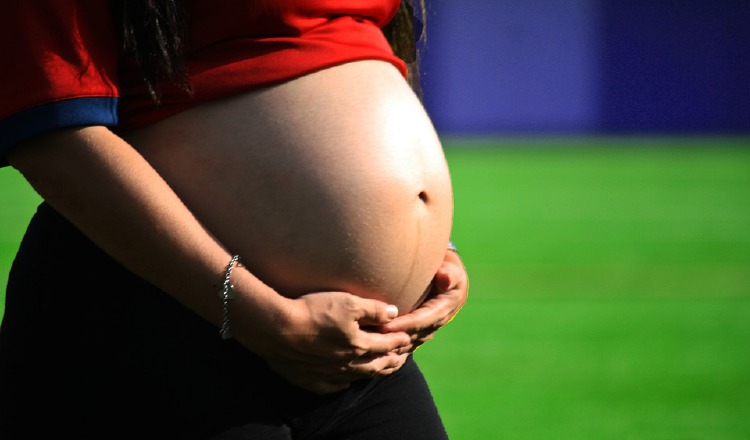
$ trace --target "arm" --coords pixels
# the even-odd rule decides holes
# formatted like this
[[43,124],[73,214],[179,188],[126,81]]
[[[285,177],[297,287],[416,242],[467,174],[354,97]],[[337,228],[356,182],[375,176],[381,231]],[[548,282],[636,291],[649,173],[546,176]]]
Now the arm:
[[[105,127],[87,127],[79,129],[68,129],[37,137],[18,146],[8,156],[10,163],[19,170],[42,197],[90,238],[127,268],[161,289],[218,327],[222,319],[221,302],[217,297],[224,271],[232,256],[191,213],[167,184],[137,151]],[[231,302],[232,330],[239,342],[268,361],[272,368],[297,385],[319,392],[335,391],[346,387],[351,380],[391,372],[405,360],[392,352],[409,343],[405,333],[380,334],[361,331],[359,324],[373,325],[388,322],[393,314],[384,303],[360,298],[341,292],[307,295],[295,300],[284,298],[243,268],[237,268],[231,275],[238,297]],[[382,355],[360,361],[355,358],[372,353]]]

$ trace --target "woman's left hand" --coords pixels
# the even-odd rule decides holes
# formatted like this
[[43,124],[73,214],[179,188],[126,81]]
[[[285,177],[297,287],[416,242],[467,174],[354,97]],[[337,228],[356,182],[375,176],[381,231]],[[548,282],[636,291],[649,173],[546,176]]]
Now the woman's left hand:
[[405,332],[411,336],[412,344],[408,347],[400,348],[401,353],[407,350],[412,352],[424,343],[433,338],[435,332],[451,321],[467,301],[468,293],[468,276],[465,268],[456,252],[448,250],[442,263],[433,280],[433,288],[426,300],[416,309],[409,313],[396,318],[388,323],[380,326],[381,332]]

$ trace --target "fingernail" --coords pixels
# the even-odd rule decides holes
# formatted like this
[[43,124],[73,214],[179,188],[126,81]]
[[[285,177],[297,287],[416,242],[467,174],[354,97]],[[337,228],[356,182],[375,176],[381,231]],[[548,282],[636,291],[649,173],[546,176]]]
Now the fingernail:
[[388,305],[387,307],[386,305],[386,310],[388,318],[394,318],[398,316],[398,310],[397,306],[393,305]]

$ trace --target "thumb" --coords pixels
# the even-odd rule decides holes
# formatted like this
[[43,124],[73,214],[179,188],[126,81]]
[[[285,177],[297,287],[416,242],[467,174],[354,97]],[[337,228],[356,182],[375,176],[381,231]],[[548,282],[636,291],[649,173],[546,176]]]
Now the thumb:
[[451,272],[446,267],[440,267],[433,279],[433,284],[438,292],[444,292],[448,290],[452,287],[454,281]]
[[385,303],[377,300],[358,298],[358,314],[355,319],[362,325],[381,325],[389,322],[399,315],[397,306]]

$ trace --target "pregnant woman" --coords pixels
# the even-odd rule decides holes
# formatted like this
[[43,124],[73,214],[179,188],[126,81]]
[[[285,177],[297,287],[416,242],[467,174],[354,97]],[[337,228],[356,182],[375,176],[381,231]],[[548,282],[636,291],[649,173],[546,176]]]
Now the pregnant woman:
[[3,161],[19,169],[44,200],[26,233],[10,274],[0,341],[0,438],[9,439],[70,435],[80,438],[202,438],[295,439],[446,438],[438,412],[411,353],[455,315],[466,299],[466,274],[456,253],[448,249],[453,211],[450,177],[436,133],[406,78],[416,78],[415,66],[402,60],[412,46],[411,7],[393,0],[337,1],[144,0],[138,1],[65,0],[53,2],[15,1],[0,21],[3,80],[0,86],[0,151]]

